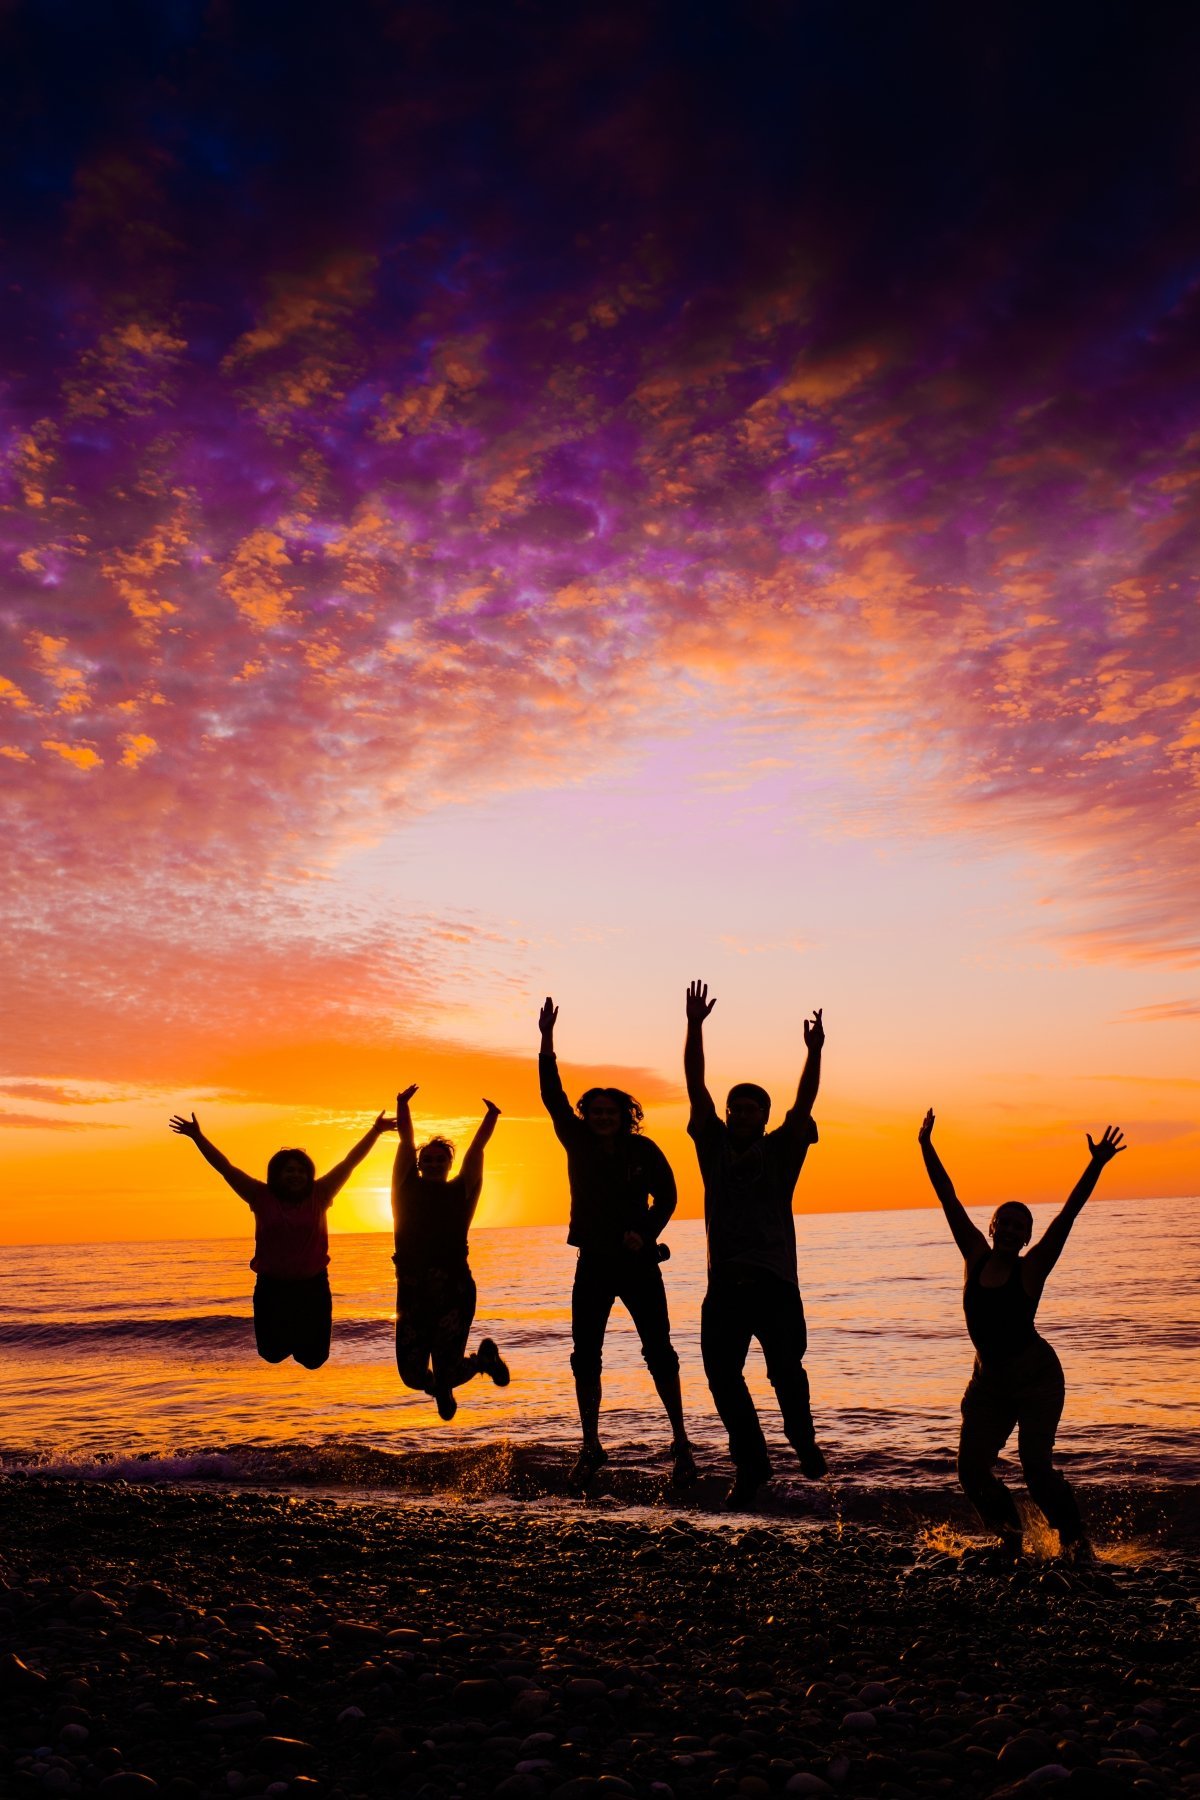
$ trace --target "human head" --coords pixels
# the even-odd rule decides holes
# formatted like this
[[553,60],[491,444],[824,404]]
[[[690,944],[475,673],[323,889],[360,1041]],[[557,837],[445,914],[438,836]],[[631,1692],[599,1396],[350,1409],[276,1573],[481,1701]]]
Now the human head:
[[726,1124],[733,1137],[749,1140],[764,1135],[772,1103],[766,1090],[754,1083],[743,1082],[734,1085],[729,1091],[726,1102]]
[[1010,1201],[997,1208],[990,1223],[989,1232],[996,1250],[1017,1255],[1031,1239],[1033,1227],[1033,1217],[1029,1208],[1022,1203]]
[[455,1145],[443,1136],[435,1136],[422,1145],[417,1155],[417,1164],[420,1175],[427,1180],[446,1181],[455,1155]]
[[315,1181],[315,1166],[310,1156],[301,1148],[285,1147],[280,1149],[270,1158],[267,1169],[267,1186],[279,1199],[298,1200],[307,1197]]
[[640,1131],[643,1118],[643,1109],[634,1097],[622,1090],[610,1087],[588,1089],[578,1100],[576,1110],[592,1132],[599,1137],[610,1138]]

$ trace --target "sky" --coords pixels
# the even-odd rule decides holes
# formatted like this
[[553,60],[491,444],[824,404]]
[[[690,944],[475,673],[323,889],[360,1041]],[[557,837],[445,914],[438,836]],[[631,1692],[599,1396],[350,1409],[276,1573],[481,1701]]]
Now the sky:
[[[1086,1160],[1085,1131],[1121,1122],[1131,1144],[1102,1185],[1120,1196],[1197,1193],[1200,1144],[1200,630],[1200,118],[1193,103],[1200,17],[1145,18],[1135,7],[672,6],[159,4],[122,10],[17,1],[0,19],[5,167],[0,305],[0,761],[4,823],[0,1238],[13,1243],[237,1234],[245,1213],[165,1119],[195,1108],[208,1135],[254,1171],[282,1141],[333,1162],[410,1080],[418,1126],[468,1135],[487,1095],[502,1107],[479,1222],[498,1226],[565,1219],[565,1171],[536,1096],[537,1007],[552,992],[569,1091],[604,1076],[634,1090],[698,1212],[680,1069],[686,982],[708,980],[711,1083],[765,1082],[782,1111],[800,1071],[803,1016],[821,1005],[829,1034],[818,1124],[797,1210],[928,1204],[914,1133],[929,1104],[964,1200],[1064,1196]],[[335,1229],[376,1229],[388,1220],[386,1142],[337,1203]]]

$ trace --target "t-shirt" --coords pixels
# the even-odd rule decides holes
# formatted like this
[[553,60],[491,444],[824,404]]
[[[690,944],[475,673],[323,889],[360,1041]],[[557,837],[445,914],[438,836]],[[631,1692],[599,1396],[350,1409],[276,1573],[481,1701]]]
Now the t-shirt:
[[620,1249],[625,1232],[637,1231],[648,1244],[655,1241],[673,1213],[676,1203],[676,1182],[665,1155],[654,1142],[637,1133],[620,1133],[606,1145],[573,1110],[564,1092],[554,1055],[539,1055],[540,1091],[556,1134],[566,1150],[570,1196],[569,1243],[589,1253],[612,1254]]
[[255,1217],[255,1252],[249,1267],[258,1274],[271,1279],[299,1280],[321,1275],[329,1265],[327,1214],[337,1191],[325,1176],[315,1181],[307,1196],[298,1200],[282,1200],[265,1182],[251,1180],[245,1197]]
[[798,1287],[795,1228],[792,1210],[792,1195],[810,1144],[817,1141],[817,1130],[811,1116],[798,1119],[789,1114],[782,1126],[739,1148],[714,1108],[691,1118],[687,1130],[695,1142],[703,1183],[709,1270],[732,1263],[764,1268]]
[[480,1198],[482,1180],[468,1181],[462,1172],[443,1182],[423,1178],[414,1161],[401,1183],[394,1205],[394,1260],[398,1277],[421,1273],[430,1268],[453,1270],[466,1268],[468,1260],[468,1231]]

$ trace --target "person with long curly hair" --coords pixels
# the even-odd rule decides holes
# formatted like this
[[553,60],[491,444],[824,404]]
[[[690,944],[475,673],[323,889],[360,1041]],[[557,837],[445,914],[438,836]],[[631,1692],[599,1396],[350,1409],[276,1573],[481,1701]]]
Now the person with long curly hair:
[[620,1299],[637,1329],[643,1356],[672,1429],[672,1480],[680,1485],[697,1479],[684,1418],[678,1358],[672,1344],[658,1238],[675,1209],[677,1194],[673,1173],[662,1150],[641,1132],[643,1109],[630,1094],[613,1087],[591,1087],[572,1109],[559,1075],[553,1039],[558,1009],[548,997],[540,1011],[540,1095],[566,1153],[570,1200],[568,1242],[578,1250],[572,1293],[572,1365],[583,1443],[570,1477],[571,1487],[580,1492],[608,1460],[599,1435],[604,1340],[613,1305]]

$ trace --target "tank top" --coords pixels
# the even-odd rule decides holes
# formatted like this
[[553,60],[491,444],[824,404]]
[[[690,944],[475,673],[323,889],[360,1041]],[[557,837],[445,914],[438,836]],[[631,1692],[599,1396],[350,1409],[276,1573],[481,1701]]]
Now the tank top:
[[1018,1258],[1006,1282],[997,1287],[984,1286],[980,1281],[984,1260],[968,1275],[964,1286],[963,1301],[968,1333],[981,1361],[992,1366],[1008,1363],[1037,1339],[1034,1323],[1038,1301],[1027,1293],[1022,1280],[1022,1263]]

